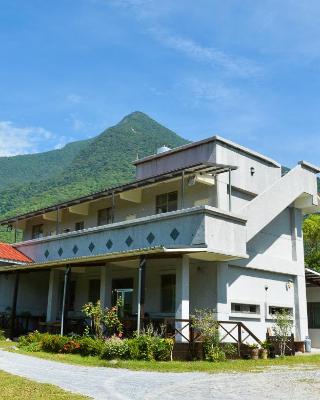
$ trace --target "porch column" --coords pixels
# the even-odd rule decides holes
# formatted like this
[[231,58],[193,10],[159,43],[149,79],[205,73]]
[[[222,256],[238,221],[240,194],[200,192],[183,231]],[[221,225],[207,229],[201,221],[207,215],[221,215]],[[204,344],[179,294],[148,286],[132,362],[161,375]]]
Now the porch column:
[[111,268],[111,264],[107,263],[106,262],[106,266],[101,267],[100,288],[100,298],[101,306],[104,308],[110,308],[112,304],[111,305],[112,289],[112,283]]
[[[190,267],[189,258],[187,255],[183,255],[181,261],[180,265],[177,266],[176,273],[176,309],[175,318],[177,319],[190,320],[189,305],[189,271]],[[176,342],[187,342],[189,338],[189,324],[186,328],[185,326],[189,321],[177,321],[175,326],[177,330],[181,332],[176,335]]]
[[223,321],[228,320],[229,316],[228,293],[228,262],[217,263],[217,280],[216,278],[217,285],[216,290],[217,294],[216,311],[216,317],[218,321]]
[[69,291],[71,272],[71,268],[66,266],[65,271],[64,277],[63,296],[62,306],[61,317],[61,328],[60,333],[62,337],[65,333],[68,314],[69,302]]
[[10,323],[10,338],[13,339],[15,335],[15,325],[16,313],[18,294],[20,278],[20,274],[19,271],[16,271],[15,276],[14,288],[12,302],[11,318]]
[[137,319],[137,332],[139,335],[141,328],[141,320],[143,320],[144,316],[145,294],[145,276],[146,260],[146,256],[144,255],[140,257],[139,261],[138,282],[138,298]]
[[59,283],[60,271],[57,269],[50,269],[49,283],[48,298],[47,305],[46,322],[55,321],[57,318],[59,303]]

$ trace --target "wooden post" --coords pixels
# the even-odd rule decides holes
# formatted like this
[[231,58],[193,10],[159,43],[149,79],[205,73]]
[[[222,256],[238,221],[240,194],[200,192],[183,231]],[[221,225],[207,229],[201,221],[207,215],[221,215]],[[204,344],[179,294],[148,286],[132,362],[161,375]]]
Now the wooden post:
[[10,326],[10,338],[13,339],[15,335],[15,327],[16,313],[17,303],[18,293],[19,287],[20,275],[19,271],[16,271],[15,276],[15,281],[13,294],[12,303],[11,317]]
[[140,334],[141,326],[141,321],[144,317],[145,292],[145,276],[146,256],[144,255],[140,257],[139,264],[138,286],[138,303],[137,324],[137,332],[138,336]]
[[240,358],[241,356],[241,352],[242,336],[242,328],[241,323],[238,323],[238,354]]
[[61,316],[61,326],[60,335],[63,336],[64,334],[67,321],[69,304],[69,291],[70,283],[71,269],[69,266],[65,268],[64,282],[63,293],[62,309]]

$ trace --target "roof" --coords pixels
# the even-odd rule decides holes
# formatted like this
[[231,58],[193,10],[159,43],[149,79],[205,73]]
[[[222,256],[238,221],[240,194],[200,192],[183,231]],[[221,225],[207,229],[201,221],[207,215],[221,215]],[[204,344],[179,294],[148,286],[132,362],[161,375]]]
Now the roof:
[[111,196],[118,193],[147,186],[151,184],[182,176],[182,172],[186,176],[190,174],[194,174],[198,172],[203,172],[217,174],[225,172],[229,170],[234,170],[238,167],[228,165],[207,162],[203,163],[197,163],[175,170],[169,171],[165,173],[142,179],[133,181],[130,183],[114,187],[108,188],[102,191],[61,203],[56,204],[51,206],[26,213],[0,221],[1,225],[13,224],[17,221],[41,215],[45,213],[58,210],[89,201],[96,200],[100,198]]
[[306,283],[309,285],[313,285],[320,286],[320,273],[316,271],[309,268],[305,268],[305,273]]
[[217,135],[205,139],[187,144],[175,148],[168,151],[148,156],[137,160],[133,162],[134,165],[138,165],[149,161],[153,159],[158,159],[166,156],[172,154],[194,147],[208,143],[213,142],[219,142],[227,145],[228,146],[239,150],[254,157],[263,161],[275,167],[280,168],[281,164],[270,158],[260,153],[253,150],[247,148],[229,140]]
[[34,261],[28,257],[18,250],[14,248],[14,247],[7,243],[0,243],[0,262],[3,263],[9,262],[12,263],[31,263]]

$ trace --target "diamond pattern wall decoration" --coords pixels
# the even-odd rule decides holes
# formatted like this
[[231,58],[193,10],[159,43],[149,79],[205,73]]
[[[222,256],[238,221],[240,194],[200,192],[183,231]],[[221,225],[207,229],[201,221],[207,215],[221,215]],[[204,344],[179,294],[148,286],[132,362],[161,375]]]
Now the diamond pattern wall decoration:
[[133,240],[131,236],[129,235],[126,240],[127,241],[125,241],[128,247],[130,247],[133,242]]
[[180,233],[175,227],[171,232],[170,234],[171,238],[175,241],[178,237],[180,234]]
[[44,254],[45,258],[48,258],[49,254],[50,254],[48,250],[49,249],[47,249]]
[[112,240],[110,239],[106,242],[106,246],[108,249],[109,250],[112,248],[113,244]]
[[77,253],[79,249],[77,245],[75,245],[72,250],[75,255]]
[[63,253],[63,249],[60,247],[58,251],[59,256],[61,257]]
[[92,241],[88,247],[91,253],[92,253],[95,247],[94,243]]
[[155,237],[153,233],[151,232],[150,232],[147,237],[147,240],[149,244],[152,244],[153,240],[154,242]]

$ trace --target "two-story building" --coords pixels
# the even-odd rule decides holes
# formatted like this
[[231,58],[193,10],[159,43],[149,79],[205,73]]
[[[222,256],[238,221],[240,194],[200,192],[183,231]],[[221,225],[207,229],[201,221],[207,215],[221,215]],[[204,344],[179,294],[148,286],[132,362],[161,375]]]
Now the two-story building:
[[[0,223],[23,231],[23,242],[12,244],[10,256],[0,256],[0,311],[46,320],[48,324],[57,323],[65,318],[80,318],[83,303],[100,299],[103,305],[109,307],[119,298],[123,299],[122,315],[137,324],[141,317],[188,320],[195,309],[206,308],[216,310],[218,321],[241,321],[261,339],[265,338],[266,330],[273,324],[273,315],[276,310],[285,308],[291,311],[294,319],[296,340],[303,340],[308,334],[303,242],[301,225],[303,214],[318,211],[318,201],[316,175],[320,170],[307,162],[301,162],[282,177],[280,164],[270,158],[225,139],[216,136],[173,149],[162,148],[158,153],[136,161],[136,180],[131,183],[4,220]],[[187,339],[190,329],[180,320],[175,323]]]

